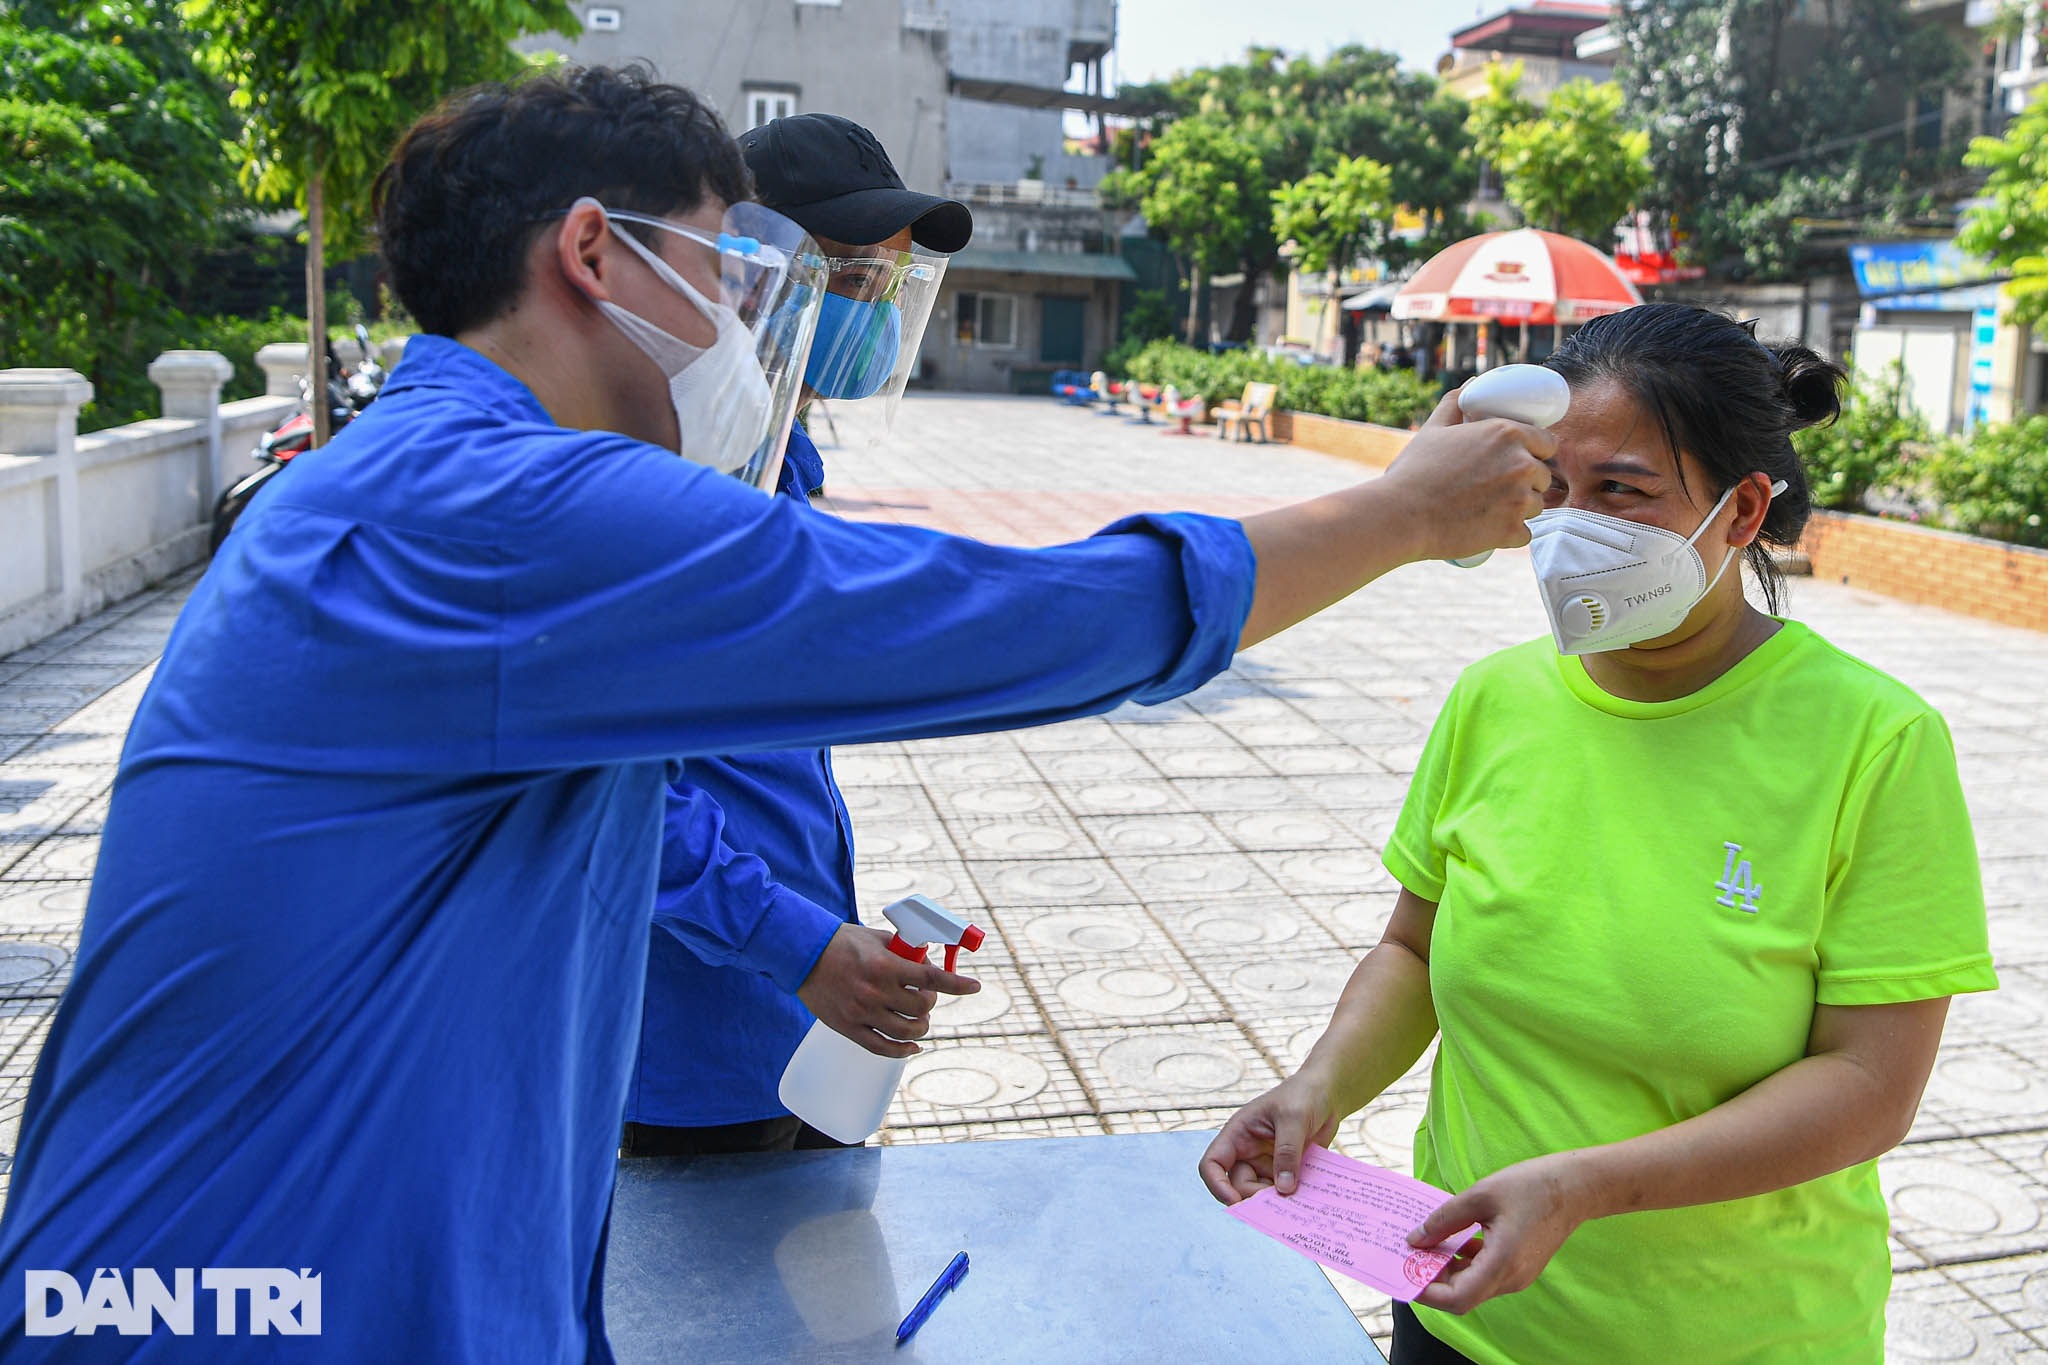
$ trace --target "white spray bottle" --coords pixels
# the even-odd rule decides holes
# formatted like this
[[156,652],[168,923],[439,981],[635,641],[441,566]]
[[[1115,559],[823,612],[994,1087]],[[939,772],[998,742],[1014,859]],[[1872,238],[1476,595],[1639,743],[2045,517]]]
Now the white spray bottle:
[[[880,1127],[908,1059],[887,1057],[872,1052],[819,1020],[805,1036],[783,1073],[778,1090],[780,1101],[796,1116],[842,1143],[863,1142]],[[897,931],[887,947],[908,961],[925,962],[930,944],[945,945],[944,969],[952,973],[960,950],[974,952],[984,940],[985,932],[922,895],[910,895],[887,906],[883,913]]]
[[[1510,364],[1482,373],[1467,383],[1459,393],[1459,408],[1465,420],[1504,418],[1547,429],[1565,416],[1570,404],[1570,388],[1562,376],[1547,367],[1529,364]],[[1451,559],[1449,563],[1471,569],[1485,563],[1492,555],[1490,550],[1475,555]]]

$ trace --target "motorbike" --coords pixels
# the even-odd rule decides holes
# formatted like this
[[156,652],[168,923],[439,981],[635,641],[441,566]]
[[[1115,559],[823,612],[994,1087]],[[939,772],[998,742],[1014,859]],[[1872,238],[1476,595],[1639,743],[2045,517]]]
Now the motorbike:
[[[229,486],[216,501],[212,514],[209,553],[215,553],[256,494],[312,444],[311,386],[303,375],[299,380],[301,403],[299,410],[261,437],[253,453],[258,467]],[[358,323],[355,329],[362,357],[353,367],[345,367],[330,347],[326,352],[327,372],[323,396],[328,407],[330,433],[337,432],[375,400],[388,374],[376,360],[366,328]]]

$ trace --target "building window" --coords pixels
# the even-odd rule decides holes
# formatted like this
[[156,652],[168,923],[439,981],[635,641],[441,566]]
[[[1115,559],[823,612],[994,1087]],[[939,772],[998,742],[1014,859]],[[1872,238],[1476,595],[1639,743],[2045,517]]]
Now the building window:
[[1015,333],[1016,303],[1014,296],[998,294],[977,294],[964,292],[956,296],[956,339],[959,343],[988,348],[1014,348],[1017,343]]
[[764,88],[748,87],[743,92],[743,105],[746,116],[746,128],[759,127],[777,118],[790,116],[796,112],[796,91],[789,88]]
[[585,27],[592,32],[618,32],[622,26],[622,11],[615,7],[590,6],[585,9]]

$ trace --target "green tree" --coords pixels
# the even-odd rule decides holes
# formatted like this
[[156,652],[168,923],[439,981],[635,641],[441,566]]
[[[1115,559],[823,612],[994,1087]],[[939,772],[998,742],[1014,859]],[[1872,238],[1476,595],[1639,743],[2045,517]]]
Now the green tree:
[[[1419,214],[1426,226],[1421,241],[1386,240],[1382,249],[1393,263],[1430,253],[1465,233],[1464,207],[1476,185],[1477,167],[1472,155],[1464,102],[1443,92],[1432,78],[1400,71],[1396,56],[1357,46],[1345,46],[1319,61],[1269,48],[1249,48],[1242,61],[1194,70],[1155,84],[1126,87],[1125,94],[1167,110],[1160,122],[1200,118],[1223,124],[1256,149],[1267,185],[1291,184],[1312,173],[1330,171],[1342,156],[1366,156],[1392,169],[1394,202]],[[1230,261],[1251,280],[1272,276],[1281,259],[1268,212],[1247,217]],[[1254,319],[1251,290],[1242,290],[1225,334],[1235,341],[1249,338]]]
[[95,385],[101,407],[122,408],[113,396],[141,383],[143,324],[168,311],[167,289],[186,277],[239,202],[223,143],[232,124],[221,91],[197,69],[173,8],[147,0],[102,0],[98,3],[27,3],[0,7],[0,366],[32,363],[77,365]]
[[1610,249],[1614,227],[1650,184],[1649,134],[1622,124],[1620,88],[1580,79],[1559,86],[1539,113],[1525,121],[1504,123],[1497,130],[1495,155],[1506,197],[1532,226],[1588,240],[1603,250]]
[[1519,60],[1512,62],[1493,62],[1485,72],[1486,93],[1470,104],[1467,125],[1476,155],[1497,168],[1503,154],[1503,140],[1507,129],[1533,121],[1540,115],[1539,107],[1519,94],[1525,64]]
[[1159,139],[1141,175],[1144,187],[1141,208],[1148,223],[1187,264],[1192,282],[1187,327],[1189,342],[1196,342],[1199,307],[1208,274],[1234,262],[1244,240],[1258,224],[1270,224],[1267,184],[1257,150],[1223,123],[1207,118],[1191,118],[1175,122]]
[[1957,189],[1958,148],[1944,139],[1942,97],[1963,67],[1959,47],[1938,22],[1915,14],[1909,0],[1823,0],[1799,5],[1786,0],[1699,0],[1688,4],[1617,5],[1611,22],[1624,47],[1617,73],[1630,122],[1651,132],[1652,199],[1675,216],[1692,259],[1736,273],[1776,279],[1793,273],[1808,234],[1819,221],[1866,231],[1879,226],[1935,226],[1941,194]]
[[1998,138],[1975,138],[1965,158],[1966,164],[1989,171],[1979,206],[1969,212],[1956,239],[1961,250],[1986,257],[2014,275],[2007,291],[2015,318],[2032,325],[2048,314],[2048,97],[2038,93]]
[[[366,227],[369,186],[397,137],[410,123],[455,89],[479,82],[514,78],[529,65],[509,44],[527,32],[580,30],[567,0],[444,0],[436,5],[366,8],[352,0],[185,0],[185,14],[206,36],[200,60],[230,88],[232,105],[245,116],[239,148],[243,184],[259,204],[297,207],[307,224],[307,297],[311,373],[323,373],[326,335],[324,276],[328,241],[356,243]],[[315,402],[316,441],[325,439],[326,407]]]
[[1273,235],[1282,241],[1294,243],[1298,267],[1313,272],[1327,272],[1328,284],[1325,327],[1337,317],[1341,271],[1367,249],[1385,243],[1394,210],[1391,169],[1366,157],[1341,157],[1330,172],[1316,172],[1273,192]]

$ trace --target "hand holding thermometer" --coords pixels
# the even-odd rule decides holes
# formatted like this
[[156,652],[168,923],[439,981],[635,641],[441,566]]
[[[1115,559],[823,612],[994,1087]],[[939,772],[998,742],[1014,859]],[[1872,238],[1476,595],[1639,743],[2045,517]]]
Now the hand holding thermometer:
[[[1483,373],[1464,385],[1457,397],[1464,420],[1503,418],[1542,428],[1550,427],[1567,413],[1571,397],[1568,384],[1557,372],[1540,365],[1511,364]],[[1477,567],[1490,559],[1491,550],[1474,555],[1451,559],[1450,563],[1463,568]]]

